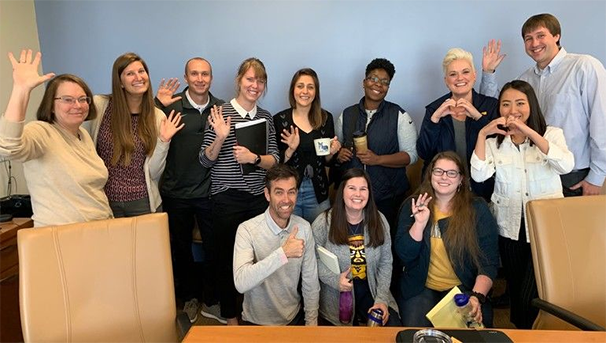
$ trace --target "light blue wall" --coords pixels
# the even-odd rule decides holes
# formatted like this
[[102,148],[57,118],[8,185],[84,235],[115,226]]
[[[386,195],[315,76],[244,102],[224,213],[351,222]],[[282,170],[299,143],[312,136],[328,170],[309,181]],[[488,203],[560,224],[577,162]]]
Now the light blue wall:
[[200,55],[210,60],[214,69],[213,94],[228,100],[233,96],[233,79],[240,61],[254,55],[265,63],[269,75],[268,92],[260,105],[274,113],[287,107],[287,89],[293,73],[299,68],[308,66],[314,68],[320,76],[323,106],[334,114],[339,114],[343,108],[357,102],[363,94],[361,83],[367,63],[375,57],[386,57],[396,65],[396,74],[387,98],[397,103],[410,112],[419,127],[426,105],[447,92],[443,79],[441,61],[448,48],[460,47],[474,53],[476,69],[481,69],[482,48],[490,38],[500,38],[507,56],[498,73],[500,84],[514,78],[534,62],[524,52],[520,31],[521,25],[529,16],[537,13],[550,12],[558,17],[563,27],[562,45],[570,52],[589,53],[606,64],[606,2],[600,1],[200,1],[39,1],[35,4],[45,71],[77,73],[88,82],[95,93],[110,92],[111,67],[116,57],[127,51],[135,51],[143,57],[150,67],[152,82],[155,90],[161,78],[182,77],[184,61],[193,56]]

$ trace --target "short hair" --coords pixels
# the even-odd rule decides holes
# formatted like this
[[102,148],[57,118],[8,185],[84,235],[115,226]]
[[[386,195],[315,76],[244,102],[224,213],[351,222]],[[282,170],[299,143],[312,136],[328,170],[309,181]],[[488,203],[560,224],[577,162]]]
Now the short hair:
[[210,67],[210,73],[212,77],[212,67],[211,63],[207,60],[201,57],[192,57],[194,58],[190,58],[185,64],[184,70],[184,74],[187,75],[188,73],[188,66],[191,61],[198,60],[208,63]]
[[[543,115],[535,92],[532,86],[525,81],[519,80],[513,80],[513,81],[506,83],[502,88],[498,98],[499,110],[500,112],[500,106],[504,92],[509,89],[514,89],[525,94],[528,100],[528,103],[530,110],[526,125],[540,135],[543,136],[546,130],[547,125]],[[497,134],[497,146],[499,148],[504,139],[504,135]],[[530,146],[534,144],[532,140],[530,140]]]
[[87,97],[91,99],[89,106],[88,114],[85,120],[91,120],[97,118],[97,110],[93,100],[93,95],[88,85],[78,76],[71,74],[60,74],[51,79],[48,83],[37,111],[37,120],[53,123],[56,120],[54,112],[54,102],[57,90],[60,85],[65,82],[71,82],[80,86],[84,91]]
[[299,176],[297,171],[292,167],[286,164],[278,163],[266,171],[265,180],[265,187],[269,190],[271,190],[271,185],[273,181],[289,179],[294,177],[296,185],[300,184],[299,183]]
[[[541,27],[544,27],[554,36],[559,34],[561,39],[561,27],[559,22],[557,18],[551,14],[547,13],[543,13],[541,14],[534,15],[527,19],[523,25],[521,31],[522,39],[528,33]],[[560,45],[560,39],[558,39],[557,44],[558,48]]]
[[266,70],[264,65],[262,61],[255,57],[250,57],[243,61],[239,67],[235,80],[235,85],[236,95],[239,95],[240,87],[239,89],[239,84],[245,73],[251,68],[253,68],[256,77],[266,82],[263,94],[265,94],[267,90],[267,79],[268,79]]
[[395,68],[393,64],[388,60],[384,58],[375,58],[367,65],[366,69],[365,76],[368,77],[371,71],[378,69],[382,69],[386,71],[391,81],[395,74]]
[[327,113],[321,109],[320,90],[320,82],[317,74],[312,68],[304,68],[297,71],[292,78],[289,90],[289,103],[292,109],[296,108],[296,101],[294,95],[294,90],[298,79],[302,76],[309,76],[313,79],[315,87],[315,97],[312,102],[308,117],[311,126],[312,126],[315,131],[325,124],[328,117]]
[[446,54],[443,60],[442,64],[444,75],[446,75],[448,67],[453,61],[461,59],[467,61],[471,66],[473,72],[475,72],[475,69],[473,61],[473,57],[471,53],[460,48],[451,48]]

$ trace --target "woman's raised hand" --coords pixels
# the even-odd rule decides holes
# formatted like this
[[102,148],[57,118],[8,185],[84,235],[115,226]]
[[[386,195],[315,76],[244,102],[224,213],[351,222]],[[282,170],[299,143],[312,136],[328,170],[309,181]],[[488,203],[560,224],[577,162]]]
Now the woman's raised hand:
[[287,145],[293,152],[297,149],[299,144],[300,144],[300,140],[299,131],[297,127],[291,125],[289,130],[283,129],[283,131],[281,134],[281,142]]
[[425,193],[421,195],[416,199],[412,198],[412,207],[411,205],[412,215],[410,216],[414,216],[416,222],[420,224],[424,227],[429,220],[430,214],[429,204],[432,199],[433,198],[427,194],[429,193]]
[[13,87],[22,87],[30,90],[47,81],[56,75],[52,73],[41,75],[37,72],[41,61],[41,53],[38,51],[34,57],[32,50],[28,49],[29,50],[22,50],[18,61],[12,53],[13,52],[9,52],[8,56],[13,68],[13,80],[14,82]]

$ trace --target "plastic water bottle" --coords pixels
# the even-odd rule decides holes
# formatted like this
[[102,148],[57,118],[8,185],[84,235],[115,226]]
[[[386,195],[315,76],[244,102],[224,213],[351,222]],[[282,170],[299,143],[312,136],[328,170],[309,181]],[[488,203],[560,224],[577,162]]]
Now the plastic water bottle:
[[459,313],[463,315],[465,321],[468,328],[484,328],[484,326],[481,322],[477,322],[470,314],[472,309],[471,304],[469,301],[470,297],[466,294],[456,294],[454,297],[455,304],[457,305]]

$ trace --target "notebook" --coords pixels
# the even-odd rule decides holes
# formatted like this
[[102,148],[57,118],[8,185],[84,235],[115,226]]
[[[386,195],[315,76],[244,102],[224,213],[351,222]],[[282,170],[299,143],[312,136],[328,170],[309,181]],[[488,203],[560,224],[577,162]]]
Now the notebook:
[[336,274],[340,274],[340,269],[338,259],[336,255],[325,248],[321,246],[318,246],[317,249],[319,258],[326,267],[334,273]]
[[[235,124],[235,132],[237,144],[248,148],[252,153],[260,155],[267,155],[268,139],[267,119],[257,119],[246,122]],[[250,173],[257,169],[257,166],[250,164],[241,164],[242,173],[245,175]]]

